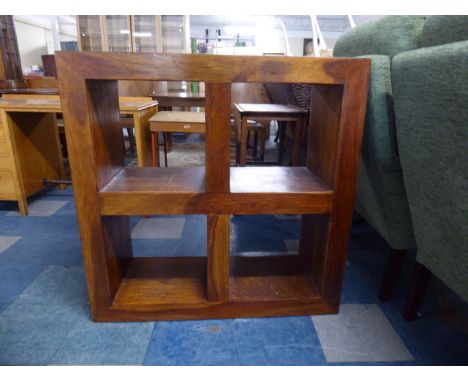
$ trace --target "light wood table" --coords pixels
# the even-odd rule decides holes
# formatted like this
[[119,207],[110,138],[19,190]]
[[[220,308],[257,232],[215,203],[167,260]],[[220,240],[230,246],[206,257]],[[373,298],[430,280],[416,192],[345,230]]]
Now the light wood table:
[[[295,122],[295,129],[292,159],[292,165],[296,167],[299,163],[300,152],[300,148],[305,116],[306,118],[307,112],[299,107],[276,104],[237,103],[235,103],[235,121],[238,132],[237,153],[237,161],[240,166],[245,166],[247,162],[247,152],[248,120],[253,120],[257,122],[277,120],[275,121]],[[284,136],[280,140],[279,156],[281,162],[282,154],[282,147]]]
[[[28,215],[27,197],[44,188],[44,180],[56,180],[64,178],[64,170],[57,125],[56,113],[63,113],[59,96],[53,95],[44,96],[43,95],[4,95],[0,100],[0,200],[12,200],[18,202],[21,215]],[[134,121],[138,162],[138,166],[146,166],[151,164],[151,143],[149,135],[149,118],[157,112],[157,101],[145,102],[135,101],[130,97],[121,97],[120,102],[120,110],[122,114],[132,115]]]
[[167,168],[167,146],[168,140],[166,134],[174,132],[189,133],[205,133],[205,112],[189,112],[167,111],[161,111],[149,119],[152,139],[152,166],[159,166],[159,132],[163,132],[164,142],[164,153],[165,165]]

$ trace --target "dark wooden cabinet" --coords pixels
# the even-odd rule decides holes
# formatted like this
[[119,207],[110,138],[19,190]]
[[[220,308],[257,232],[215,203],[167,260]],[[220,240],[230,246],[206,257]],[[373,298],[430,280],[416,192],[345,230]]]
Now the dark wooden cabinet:
[[0,50],[1,54],[0,67],[0,80],[19,80],[23,79],[21,64],[13,18],[13,16],[7,15],[0,15]]

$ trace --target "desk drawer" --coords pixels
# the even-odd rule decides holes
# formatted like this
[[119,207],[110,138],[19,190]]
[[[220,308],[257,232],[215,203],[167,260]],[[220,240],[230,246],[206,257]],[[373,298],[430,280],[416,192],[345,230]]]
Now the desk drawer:
[[10,160],[8,157],[0,156],[0,171],[3,170],[9,170],[11,169]]
[[7,142],[5,141],[0,141],[0,157],[5,157],[9,156],[8,148],[7,146]]
[[14,195],[15,193],[15,189],[13,177],[11,172],[9,171],[0,171],[0,197],[3,193],[3,195]]

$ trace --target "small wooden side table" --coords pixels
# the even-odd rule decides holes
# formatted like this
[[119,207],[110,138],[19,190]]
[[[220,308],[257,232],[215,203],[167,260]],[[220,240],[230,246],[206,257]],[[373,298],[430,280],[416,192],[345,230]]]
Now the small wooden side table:
[[[274,120],[278,121],[295,122],[295,129],[292,159],[292,165],[295,166],[299,165],[301,139],[304,125],[304,120],[308,112],[298,107],[278,104],[264,104],[242,103],[235,103],[235,118],[238,131],[237,154],[237,161],[240,166],[245,166],[247,162],[246,156],[247,148],[248,124],[248,120],[254,120],[258,122],[265,121],[270,121]],[[282,152],[281,141],[280,143],[280,159]]]
[[159,132],[163,132],[164,142],[164,153],[165,165],[167,168],[167,146],[168,140],[166,134],[175,132],[190,133],[205,133],[205,112],[189,112],[167,111],[162,111],[157,113],[149,119],[152,142],[152,163],[153,167],[159,166]]

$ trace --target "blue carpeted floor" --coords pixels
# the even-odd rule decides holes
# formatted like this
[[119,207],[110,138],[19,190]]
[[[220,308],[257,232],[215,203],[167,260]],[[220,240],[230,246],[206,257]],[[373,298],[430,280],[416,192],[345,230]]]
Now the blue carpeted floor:
[[[354,221],[340,314],[326,316],[135,323],[95,323],[91,321],[76,214],[72,190],[44,192],[30,200],[30,217],[18,217],[16,203],[0,202],[0,365],[112,364],[179,365],[413,365],[468,364],[468,307],[436,279],[432,282],[419,320],[409,323],[401,317],[414,258],[408,259],[393,299],[387,303],[381,303],[376,296],[389,248],[374,230],[362,220]],[[131,219],[134,252],[142,256],[175,255],[204,255],[206,251],[206,218],[202,216],[166,216],[143,219],[136,217]],[[293,253],[297,248],[300,222],[296,216],[245,216],[232,219],[232,255],[260,255],[270,252]]]

